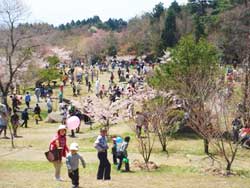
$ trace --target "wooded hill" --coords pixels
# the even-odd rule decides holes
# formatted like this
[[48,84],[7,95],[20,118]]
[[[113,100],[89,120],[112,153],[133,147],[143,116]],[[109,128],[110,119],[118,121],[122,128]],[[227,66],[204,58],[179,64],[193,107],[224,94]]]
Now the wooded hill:
[[144,13],[143,15],[134,17],[127,22],[121,19],[110,19],[104,22],[97,16],[88,19],[72,21],[68,23],[56,27],[46,24],[27,24],[19,26],[28,28],[38,35],[36,39],[41,41],[44,45],[55,45],[65,47],[73,51],[73,55],[81,57],[87,54],[93,56],[98,57],[118,55],[126,55],[130,54],[138,56],[145,54],[150,55],[153,57],[158,57],[162,55],[165,49],[173,47],[177,44],[181,37],[190,34],[194,36],[197,42],[202,37],[206,38],[216,46],[220,52],[222,61],[228,63],[234,60],[242,61],[246,53],[250,22],[250,11],[247,0],[189,0],[186,5],[181,6],[175,1],[168,7],[164,7],[163,3],[156,4],[151,12]]

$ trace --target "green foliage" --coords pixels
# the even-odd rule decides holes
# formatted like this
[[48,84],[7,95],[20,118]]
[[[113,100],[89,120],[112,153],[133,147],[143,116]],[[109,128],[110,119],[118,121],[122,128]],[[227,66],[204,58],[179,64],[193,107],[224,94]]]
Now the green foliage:
[[197,42],[201,39],[200,38],[205,36],[205,26],[202,21],[202,17],[201,17],[197,15],[195,15],[194,18],[194,34],[196,42]]
[[179,14],[181,12],[181,8],[176,0],[174,1],[173,1],[169,8],[170,9],[171,9],[177,14]]
[[55,67],[60,61],[58,57],[54,55],[55,56],[49,56],[47,59],[48,63],[49,61],[49,66],[51,67]]
[[99,16],[94,16],[91,18],[85,19],[81,21],[79,20],[76,21],[76,22],[73,20],[69,23],[59,25],[58,29],[63,31],[65,30],[69,30],[75,28],[79,28],[85,26],[90,26],[88,27],[94,26],[100,29],[110,30],[115,31],[121,31],[122,29],[127,27],[127,22],[120,18],[121,19],[115,19],[109,18],[106,22],[102,22],[102,21]]
[[165,9],[163,3],[161,2],[156,5],[155,6],[152,13],[153,18],[158,19],[159,20]]
[[215,4],[215,0],[188,0],[188,4],[187,5],[189,9],[192,14],[196,14],[200,16],[204,16],[206,13],[206,9],[214,6]]
[[39,74],[41,79],[45,80],[49,82],[53,80],[57,79],[61,76],[60,75],[59,71],[55,68],[47,68],[49,69],[45,69],[41,70]]
[[105,53],[109,56],[113,56],[117,55],[118,43],[117,39],[114,34],[112,31],[106,39],[106,44],[107,48]]
[[162,34],[162,40],[164,49],[166,49],[168,47],[173,47],[177,42],[177,36],[176,22],[176,18],[174,10],[170,9],[169,8],[168,13],[165,21],[165,25],[164,30]]
[[[211,80],[211,85],[214,80],[217,74],[218,66],[218,54],[216,48],[212,45],[208,43],[205,39],[200,39],[197,44],[192,36],[188,36],[182,38],[179,43],[172,51],[172,62],[165,64],[161,65],[160,68],[156,69],[154,76],[148,79],[149,84],[155,88],[167,91],[171,90],[175,90],[178,94],[182,95],[187,95],[191,93],[194,97],[195,96],[202,93],[202,88],[195,88],[194,85],[197,82],[201,82],[207,83],[208,80]],[[201,86],[197,84],[199,87],[203,87]]]
[[124,28],[127,27],[127,22],[122,19],[113,19],[109,18],[109,20],[103,23],[107,26],[107,28],[112,30],[113,31],[120,31]]
[[214,5],[213,9],[214,7],[214,9],[211,14],[214,15],[215,15],[230,9],[233,7],[232,0],[215,0]]

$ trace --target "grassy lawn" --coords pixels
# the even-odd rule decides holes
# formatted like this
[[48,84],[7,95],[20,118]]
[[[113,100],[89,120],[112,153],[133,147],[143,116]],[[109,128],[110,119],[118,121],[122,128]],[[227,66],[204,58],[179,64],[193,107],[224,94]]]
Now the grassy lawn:
[[[140,187],[147,188],[179,188],[183,187],[188,188],[213,188],[217,187],[224,188],[249,188],[250,184],[250,154],[248,150],[239,148],[239,152],[232,169],[239,175],[228,177],[205,172],[205,169],[211,167],[211,161],[203,154],[203,141],[197,137],[192,135],[178,136],[170,140],[167,147],[169,154],[161,152],[160,142],[156,141],[151,158],[159,167],[157,170],[149,172],[145,171],[137,171],[132,167],[132,173],[121,173],[116,171],[115,166],[112,166],[112,180],[107,182],[96,180],[96,176],[98,161],[93,144],[98,134],[98,122],[92,131],[87,125],[82,125],[81,134],[77,134],[76,138],[67,137],[68,145],[73,142],[78,142],[80,147],[79,153],[81,153],[87,164],[86,169],[80,168],[80,186],[86,188],[128,188],[136,188]],[[0,188],[69,188],[71,183],[68,177],[65,162],[62,168],[62,176],[65,181],[61,182],[53,181],[54,167],[45,159],[44,152],[48,150],[49,142],[56,132],[57,128],[59,124],[47,124],[39,121],[39,125],[35,125],[35,121],[31,118],[28,129],[22,128],[18,128],[18,134],[23,137],[15,139],[16,148],[12,150],[10,140],[0,139]],[[134,123],[125,121],[111,127],[110,132],[111,135],[130,136],[132,137],[128,150],[129,156],[131,163],[135,160],[142,160],[141,156],[138,152],[135,134],[130,130]],[[67,86],[64,94],[66,98],[72,98],[72,93],[71,88]],[[41,106],[43,110],[42,115],[44,120],[47,115],[45,102],[41,102]],[[108,76],[106,72],[104,75],[100,75],[100,80],[107,84]],[[83,85],[82,98],[88,96],[85,86]],[[109,158],[111,163],[111,152],[109,150]],[[34,100],[31,105],[35,106]],[[109,142],[110,148],[113,143]],[[82,97],[77,97],[74,99],[79,99]]]

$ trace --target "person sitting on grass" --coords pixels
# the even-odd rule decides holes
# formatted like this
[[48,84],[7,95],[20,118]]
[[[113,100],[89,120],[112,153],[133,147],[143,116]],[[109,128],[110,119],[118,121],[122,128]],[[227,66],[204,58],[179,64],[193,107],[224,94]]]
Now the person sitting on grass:
[[72,143],[70,146],[70,153],[67,155],[66,160],[66,164],[68,171],[68,175],[72,182],[72,188],[78,188],[79,184],[79,168],[78,170],[79,164],[79,159],[81,162],[84,169],[86,166],[86,164],[82,156],[77,153],[79,148],[77,143]]
[[129,162],[128,158],[127,149],[130,139],[130,137],[128,136],[126,137],[125,137],[123,142],[122,142],[121,146],[117,148],[117,157],[119,160],[119,162],[117,166],[117,170],[120,170],[123,162],[125,163],[125,172],[129,172],[130,170],[129,166]]

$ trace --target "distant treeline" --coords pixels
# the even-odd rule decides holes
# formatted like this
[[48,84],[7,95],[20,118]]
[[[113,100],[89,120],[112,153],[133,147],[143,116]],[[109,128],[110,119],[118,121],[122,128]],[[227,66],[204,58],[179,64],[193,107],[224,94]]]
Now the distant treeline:
[[122,19],[115,19],[109,18],[107,21],[103,22],[102,21],[99,16],[94,16],[91,18],[85,19],[81,21],[79,20],[75,21],[73,20],[69,23],[59,25],[58,29],[59,28],[61,30],[67,30],[75,28],[79,28],[83,26],[94,26],[98,28],[99,29],[109,30],[116,31],[120,31],[124,28],[126,28],[128,23]]

